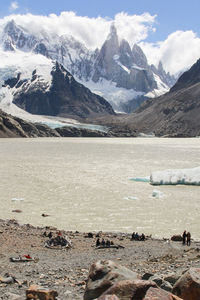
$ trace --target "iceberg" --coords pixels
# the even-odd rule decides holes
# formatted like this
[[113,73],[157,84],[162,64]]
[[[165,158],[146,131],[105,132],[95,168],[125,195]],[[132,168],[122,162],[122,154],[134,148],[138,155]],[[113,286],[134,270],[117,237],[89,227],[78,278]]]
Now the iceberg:
[[150,177],[148,176],[146,177],[138,177],[130,178],[131,181],[140,182],[150,182]]
[[168,169],[163,171],[159,171],[153,172],[152,173],[150,177],[150,184],[153,185],[191,185],[200,186],[200,167],[195,167],[197,168],[185,169]]
[[166,195],[164,193],[156,189],[154,189],[151,196],[152,198],[156,198],[159,199],[164,197]]

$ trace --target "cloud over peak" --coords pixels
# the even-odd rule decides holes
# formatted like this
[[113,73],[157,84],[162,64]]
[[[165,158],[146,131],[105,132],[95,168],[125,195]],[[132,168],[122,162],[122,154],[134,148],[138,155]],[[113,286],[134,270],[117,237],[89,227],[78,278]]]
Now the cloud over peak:
[[[192,31],[176,31],[172,33],[164,40],[153,44],[145,41],[148,36],[156,30],[156,15],[152,15],[147,12],[140,15],[130,15],[125,12],[121,12],[115,15],[113,19],[100,17],[90,18],[86,16],[78,16],[74,11],[66,11],[59,14],[61,15],[51,14],[47,16],[35,15],[29,13],[24,15],[14,14],[7,16],[0,20],[0,26],[5,24],[12,19],[19,25],[23,27],[32,34],[44,39],[46,35],[53,38],[53,40],[55,35],[70,35],[84,44],[90,49],[100,48],[109,34],[111,25],[114,24],[117,30],[120,39],[126,39],[132,47],[136,42],[142,47],[147,57],[149,62],[158,65],[159,61],[161,60],[165,69],[172,74],[178,73],[190,67],[200,56],[200,38]],[[18,8],[18,3],[15,1],[10,4],[13,12]]]
[[18,25],[26,28],[30,33],[40,35],[42,31],[44,31],[50,34],[54,34],[59,35],[70,34],[82,42],[88,47],[94,49],[98,47],[101,47],[106,38],[109,33],[111,24],[114,23],[117,29],[120,38],[124,38],[128,40],[131,45],[144,39],[148,36],[149,32],[155,30],[153,26],[156,16],[151,16],[148,12],[141,15],[129,15],[124,12],[119,13],[112,19],[100,17],[94,18],[90,18],[86,16],[78,16],[74,11],[67,11],[60,14],[61,15],[52,14],[45,16],[35,15],[29,14],[8,16],[1,20],[0,22],[6,22],[13,18]]

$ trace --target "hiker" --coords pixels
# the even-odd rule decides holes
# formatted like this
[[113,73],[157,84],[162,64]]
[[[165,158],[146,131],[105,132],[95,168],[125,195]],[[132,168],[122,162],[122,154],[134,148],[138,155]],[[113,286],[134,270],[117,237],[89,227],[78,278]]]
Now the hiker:
[[143,232],[140,238],[141,241],[144,241],[145,240],[145,236]]
[[183,239],[183,245],[185,245],[186,241],[187,234],[186,233],[186,229],[183,233],[182,237]]
[[186,236],[187,240],[186,238],[187,246],[190,246],[191,242],[191,235],[189,231],[187,234],[187,238]]
[[105,240],[103,238],[101,244],[103,246],[105,246]]
[[135,236],[135,240],[139,240],[139,234],[136,232]]
[[107,240],[106,242],[106,246],[109,247],[110,247],[111,243],[110,240]]
[[100,239],[98,238],[96,242],[96,247],[100,246]]
[[131,240],[135,240],[135,232],[133,232],[132,235]]
[[52,237],[52,233],[51,230],[47,236],[47,238],[48,236],[50,240]]

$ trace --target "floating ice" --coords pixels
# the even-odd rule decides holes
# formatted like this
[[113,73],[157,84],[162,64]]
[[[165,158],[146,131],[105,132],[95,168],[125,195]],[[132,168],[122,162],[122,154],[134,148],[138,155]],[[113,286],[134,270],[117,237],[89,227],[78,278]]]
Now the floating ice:
[[122,198],[125,200],[129,200],[127,201],[132,200],[139,200],[139,198],[135,196],[129,196]]
[[200,186],[200,167],[195,167],[197,168],[187,169],[170,169],[162,171],[157,171],[152,173],[150,177],[150,184],[155,185],[176,185],[180,184],[185,185],[195,185]]
[[164,193],[156,189],[154,189],[152,193],[152,197],[155,198],[160,199],[158,198],[162,198],[166,195]]
[[13,198],[10,200],[15,201],[24,201],[24,198]]
[[150,177],[148,176],[146,177],[138,177],[130,178],[130,180],[138,182],[150,182]]

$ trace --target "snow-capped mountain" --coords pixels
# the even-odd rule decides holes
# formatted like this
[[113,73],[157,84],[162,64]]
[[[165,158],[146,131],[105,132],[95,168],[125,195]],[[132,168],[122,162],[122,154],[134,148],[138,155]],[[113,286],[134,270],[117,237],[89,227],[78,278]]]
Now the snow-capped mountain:
[[89,89],[78,83],[70,73],[64,69],[64,67],[58,63],[47,58],[40,54],[29,53],[25,53],[18,50],[10,53],[6,52],[0,52],[0,56],[2,60],[0,78],[0,107],[4,111],[19,116],[25,115],[22,112],[23,110],[32,114],[41,115],[46,115],[73,118],[83,118],[104,115],[114,115],[114,112],[111,106],[106,100],[99,96],[92,93]]
[[112,24],[110,34],[100,49],[92,51],[71,36],[65,35],[59,36],[54,34],[50,35],[45,32],[41,32],[39,36],[35,36],[29,33],[27,29],[17,25],[14,21],[9,21],[1,30],[0,43],[4,51],[14,52],[19,51],[35,53],[57,61],[65,67],[77,80],[85,85],[95,93],[103,97],[110,102],[114,109],[122,111],[130,111],[130,107],[138,106],[133,103],[140,103],[145,99],[145,95],[148,97],[153,97],[167,92],[174,82],[174,78],[164,71],[161,62],[158,67],[148,65],[147,59],[142,50],[138,45],[134,45],[132,49],[126,40],[119,41],[116,29]]

